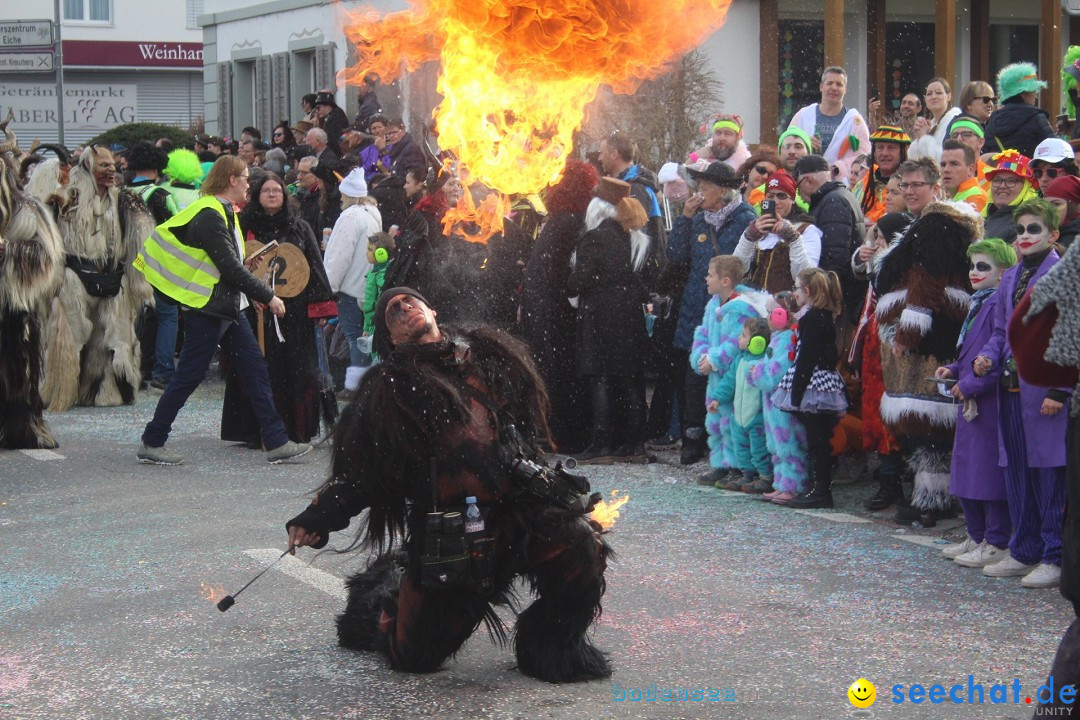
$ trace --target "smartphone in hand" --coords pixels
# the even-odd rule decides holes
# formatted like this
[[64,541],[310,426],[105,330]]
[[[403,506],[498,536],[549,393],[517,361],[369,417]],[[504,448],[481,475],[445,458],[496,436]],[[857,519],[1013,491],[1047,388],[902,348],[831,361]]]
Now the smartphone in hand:
[[761,201],[761,216],[769,215],[776,218],[775,200],[765,199]]

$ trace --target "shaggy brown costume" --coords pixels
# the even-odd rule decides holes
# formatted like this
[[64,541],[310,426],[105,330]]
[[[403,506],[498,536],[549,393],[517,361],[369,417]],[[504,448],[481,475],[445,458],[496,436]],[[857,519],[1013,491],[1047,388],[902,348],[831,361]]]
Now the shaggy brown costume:
[[[911,506],[921,511],[940,511],[949,508],[949,463],[957,412],[952,398],[940,395],[934,382],[925,380],[955,358],[957,338],[969,307],[971,288],[968,278],[967,245],[983,237],[982,220],[964,203],[934,202],[927,206],[921,216],[908,228],[902,240],[891,247],[882,260],[876,280],[878,299],[876,311],[885,392],[881,401],[881,416],[887,428],[910,448],[915,448],[908,462],[916,474]],[[893,353],[896,346],[904,352],[898,357]]]
[[59,285],[63,266],[63,248],[56,225],[40,202],[19,189],[14,168],[15,137],[7,128],[10,117],[0,127],[6,137],[0,146],[0,236],[0,354],[0,447],[14,449],[55,448],[57,444],[42,415],[43,403],[39,390],[42,361],[40,321]]
[[48,199],[57,218],[67,258],[62,287],[51,308],[46,333],[46,369],[42,394],[49,410],[63,411],[76,404],[110,406],[133,403],[140,382],[138,341],[134,329],[139,310],[152,298],[151,288],[131,264],[140,246],[153,229],[153,220],[143,201],[129,190],[113,187],[100,195],[94,173],[97,159],[112,156],[106,148],[94,147],[86,149],[70,175],[70,184]]
[[[518,616],[514,644],[520,671],[548,682],[569,682],[610,676],[605,655],[588,641],[587,632],[601,611],[608,546],[584,513],[520,492],[519,481],[512,477],[510,462],[517,453],[536,454],[524,439],[546,433],[547,398],[540,378],[523,345],[502,332],[484,329],[461,332],[444,329],[442,342],[399,345],[365,376],[334,432],[332,476],[306,510],[288,523],[319,534],[323,546],[330,531],[344,529],[355,515],[367,508],[366,541],[381,550],[403,535],[405,553],[385,552],[349,581],[348,606],[338,618],[338,641],[345,647],[383,652],[394,668],[410,672],[432,672],[457,651],[483,620],[496,639],[505,637],[492,605],[512,603],[511,584],[516,576],[525,576],[540,597]],[[486,530],[495,547],[489,583],[453,589],[423,583],[420,558],[424,548],[425,516],[437,506],[440,511],[464,509],[464,497],[472,495],[486,514]]]

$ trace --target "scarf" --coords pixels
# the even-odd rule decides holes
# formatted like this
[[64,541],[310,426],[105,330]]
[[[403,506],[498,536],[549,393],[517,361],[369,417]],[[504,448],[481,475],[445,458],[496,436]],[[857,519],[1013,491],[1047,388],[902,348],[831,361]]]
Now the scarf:
[[[1068,367],[1080,367],[1080,243],[1073,243],[1064,257],[1049,270],[1035,285],[1031,297],[1031,308],[1026,318],[1030,318],[1053,304],[1057,306],[1058,314],[1044,358],[1048,361]],[[1080,385],[1073,391],[1071,412],[1074,417],[1080,416]]]
[[707,223],[712,226],[718,231],[726,224],[728,219],[739,206],[744,202],[740,195],[736,195],[735,199],[724,207],[717,211],[703,210],[704,218]]
[[956,346],[959,351],[962,346],[967,335],[974,320],[978,314],[984,302],[998,289],[996,288],[985,288],[977,291],[972,295],[969,311],[963,323]]

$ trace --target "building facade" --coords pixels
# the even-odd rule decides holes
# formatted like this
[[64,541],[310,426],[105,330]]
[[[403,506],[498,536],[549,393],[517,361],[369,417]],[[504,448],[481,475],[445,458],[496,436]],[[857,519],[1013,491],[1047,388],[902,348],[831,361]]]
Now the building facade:
[[[1050,85],[1041,102],[1054,115],[1061,106],[1060,64],[1068,43],[1080,43],[1080,26],[1071,12],[1080,11],[1080,0],[744,0],[733,0],[726,23],[701,48],[723,84],[721,110],[743,115],[747,142],[771,142],[798,108],[819,98],[818,84],[822,67],[834,64],[846,67],[849,77],[847,105],[865,109],[869,97],[881,97],[885,111],[893,110],[907,91],[921,92],[932,76],[948,77],[956,93],[969,78],[992,81],[1001,66],[1022,60],[1035,62]],[[265,130],[283,119],[301,118],[300,97],[321,89],[336,89],[338,103],[352,116],[356,108],[356,91],[336,85],[335,74],[354,59],[343,32],[347,12],[361,5],[349,0],[207,0],[203,18],[205,53],[204,81],[207,131],[229,136],[248,124]],[[428,118],[438,99],[434,91],[434,68],[425,68],[378,92],[387,112],[404,115],[411,129]],[[363,4],[384,13],[406,8],[404,0],[379,0]]]
[[[137,0],[62,0],[60,34],[62,39],[64,143],[75,146],[112,127],[131,122],[156,122],[187,128],[203,117],[203,69],[202,32],[196,21],[203,12],[203,0],[185,0],[148,2]],[[59,134],[56,72],[28,72],[4,69],[0,75],[0,116],[6,117],[9,109],[14,112],[13,129],[26,147],[33,138],[55,143]],[[53,0],[22,0],[0,4],[0,21],[53,19]],[[51,48],[25,49],[29,54],[52,53]],[[15,48],[14,55],[24,52],[24,48]]]

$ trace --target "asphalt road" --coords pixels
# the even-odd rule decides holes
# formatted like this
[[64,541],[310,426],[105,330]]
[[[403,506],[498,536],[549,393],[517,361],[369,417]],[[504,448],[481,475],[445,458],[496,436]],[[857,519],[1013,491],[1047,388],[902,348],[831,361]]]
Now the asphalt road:
[[[140,434],[157,398],[143,394],[134,406],[108,409],[82,408],[48,418],[62,446],[53,454],[0,451],[0,718],[224,718],[746,718],[1030,718],[1032,699],[1073,611],[1055,590],[1024,590],[1016,579],[994,580],[940,558],[939,545],[963,537],[956,525],[907,532],[855,508],[874,490],[867,481],[839,487],[837,511],[793,512],[735,493],[699,488],[671,453],[650,466],[613,466],[590,471],[594,489],[630,494],[608,541],[617,549],[595,642],[610,653],[615,670],[612,680],[559,687],[535,681],[515,671],[513,655],[480,632],[439,672],[424,676],[394,673],[377,657],[336,647],[332,618],[342,605],[342,577],[363,565],[364,555],[305,552],[281,562],[242,594],[224,615],[200,595],[203,583],[233,593],[284,549],[284,521],[304,507],[307,495],[325,476],[330,455],[325,447],[298,461],[269,467],[260,453],[218,441],[222,384],[205,384],[181,414],[170,446],[188,457],[181,467],[142,466],[134,460]],[[965,704],[895,702],[894,685],[954,686]],[[854,710],[846,690],[860,676],[877,685],[877,701],[865,711]],[[648,700],[655,684],[657,694],[701,691],[702,700]],[[968,705],[968,683],[984,686],[986,704]],[[1006,704],[989,704],[995,682],[1008,685]],[[348,531],[331,540],[340,549],[351,540]]]

